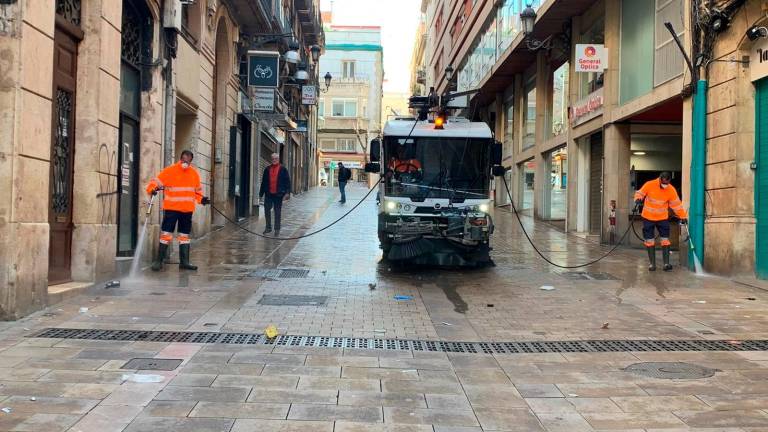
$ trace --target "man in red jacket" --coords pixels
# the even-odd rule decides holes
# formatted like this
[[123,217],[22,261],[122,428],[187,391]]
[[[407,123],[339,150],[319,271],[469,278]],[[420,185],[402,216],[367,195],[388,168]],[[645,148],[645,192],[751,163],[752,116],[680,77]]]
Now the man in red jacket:
[[163,208],[164,212],[159,243],[158,255],[152,266],[153,271],[161,270],[169,246],[173,238],[173,233],[178,225],[179,254],[180,260],[179,269],[186,270],[197,270],[197,266],[191,265],[189,261],[190,255],[190,236],[192,225],[192,217],[196,203],[207,205],[211,202],[208,197],[204,198],[199,173],[191,164],[194,155],[190,150],[184,150],[181,155],[180,161],[164,169],[147,185],[146,192],[155,196],[160,190],[164,190]]
[[265,169],[263,173],[259,196],[264,198],[266,226],[264,232],[265,235],[272,232],[272,209],[274,209],[275,229],[275,236],[279,237],[281,226],[281,214],[282,204],[285,197],[290,194],[291,188],[291,183],[289,174],[287,169],[280,164],[280,159],[278,153],[272,153],[271,158],[272,164]]

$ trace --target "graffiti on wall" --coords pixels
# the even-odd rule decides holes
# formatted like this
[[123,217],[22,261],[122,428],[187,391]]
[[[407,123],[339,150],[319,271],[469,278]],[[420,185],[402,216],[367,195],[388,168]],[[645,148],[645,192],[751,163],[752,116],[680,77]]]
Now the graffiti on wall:
[[116,162],[117,156],[115,150],[110,150],[106,144],[101,144],[99,149],[98,160],[99,193],[96,195],[99,201],[100,224],[113,224],[117,223],[115,210],[116,206],[116,197],[119,192],[117,189],[117,177],[114,173],[117,171]]

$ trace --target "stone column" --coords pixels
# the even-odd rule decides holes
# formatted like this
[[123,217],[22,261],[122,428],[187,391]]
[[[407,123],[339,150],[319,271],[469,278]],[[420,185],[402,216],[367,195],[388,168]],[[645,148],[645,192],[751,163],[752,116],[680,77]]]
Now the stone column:
[[121,50],[122,1],[91,2],[88,8],[83,8],[82,26],[86,36],[78,45],[78,83],[75,147],[74,206],[73,220],[76,228],[73,232],[72,257],[72,277],[78,281],[93,281],[114,272],[116,251],[118,194],[118,144]]
[[[603,220],[607,221],[610,214],[609,204],[613,199],[617,202],[617,239],[628,228],[628,216],[631,210],[632,197],[630,193],[630,177],[629,173],[631,152],[630,125],[626,124],[609,124],[604,127],[604,188],[603,192],[604,198],[604,205],[602,210]],[[607,240],[609,224],[603,223],[603,240]]]
[[2,7],[0,18],[0,131],[0,190],[6,191],[0,195],[0,319],[6,320],[17,319],[45,306],[47,301],[49,233],[48,219],[52,108],[54,9],[53,2],[20,2]]

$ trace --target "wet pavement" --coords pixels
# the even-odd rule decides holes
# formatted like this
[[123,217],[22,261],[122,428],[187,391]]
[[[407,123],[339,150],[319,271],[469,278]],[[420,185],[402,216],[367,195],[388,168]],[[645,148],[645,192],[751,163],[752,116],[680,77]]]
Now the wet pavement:
[[[685,271],[647,273],[643,251],[622,249],[588,270],[558,270],[541,261],[526,243],[513,216],[503,209],[495,210],[494,267],[477,270],[397,269],[382,261],[376,238],[376,205],[372,196],[344,221],[312,237],[296,241],[265,240],[228,226],[193,244],[193,262],[201,266],[197,273],[179,272],[174,266],[111,289],[96,289],[15,323],[0,323],[0,410],[0,431],[333,431],[337,432],[396,431],[470,432],[475,431],[768,431],[768,353],[764,351],[657,351],[577,352],[557,351],[508,354],[460,353],[456,352],[277,345],[43,338],[27,337],[49,327],[147,331],[261,333],[271,324],[283,335],[472,342],[675,340],[768,340],[768,293],[720,278],[698,278]],[[318,189],[291,199],[284,207],[283,235],[304,235],[339,219],[366,190],[349,187],[347,204],[341,206],[333,189]],[[608,249],[525,219],[538,246],[556,262],[573,265],[599,256]],[[710,378],[672,380],[640,376],[623,369],[639,362],[685,362],[716,370]],[[183,363],[171,371],[122,369],[133,358],[178,359]],[[263,221],[249,221],[244,226],[261,233]]]

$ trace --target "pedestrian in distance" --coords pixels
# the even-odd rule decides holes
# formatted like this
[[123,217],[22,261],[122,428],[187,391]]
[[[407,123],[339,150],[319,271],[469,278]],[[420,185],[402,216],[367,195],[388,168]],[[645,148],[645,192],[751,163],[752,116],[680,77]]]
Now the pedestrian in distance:
[[210,205],[210,198],[203,196],[199,172],[192,165],[194,154],[188,150],[184,150],[178,162],[164,169],[153,179],[149,183],[146,189],[147,194],[156,195],[160,190],[164,191],[163,206],[164,214],[162,222],[157,256],[151,267],[153,271],[160,271],[173,237],[173,233],[178,227],[179,255],[180,259],[179,270],[197,270],[197,266],[190,264],[190,236],[192,225],[192,217],[196,204]]
[[661,245],[664,265],[663,270],[668,271],[673,270],[670,261],[670,209],[679,218],[681,225],[686,225],[688,221],[688,216],[676,190],[670,183],[672,176],[670,172],[663,172],[658,179],[652,180],[645,183],[642,188],[635,193],[635,213],[642,206],[644,244],[647,250],[650,262],[649,271],[656,271],[656,252],[655,231],[657,231],[661,239]]
[[290,196],[291,186],[290,176],[287,169],[280,164],[280,156],[276,153],[272,153],[271,158],[272,164],[266,168],[263,173],[259,196],[264,199],[266,226],[264,232],[265,235],[272,232],[272,211],[274,208],[274,224],[275,236],[279,236],[281,227],[281,213],[283,200]]
[[338,165],[339,167],[338,180],[340,193],[341,195],[340,203],[344,204],[346,201],[345,189],[348,181],[351,179],[352,173],[350,169],[345,167],[341,161]]

